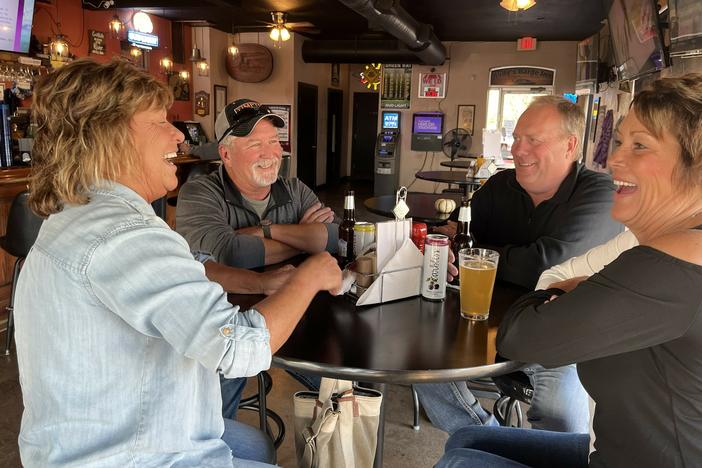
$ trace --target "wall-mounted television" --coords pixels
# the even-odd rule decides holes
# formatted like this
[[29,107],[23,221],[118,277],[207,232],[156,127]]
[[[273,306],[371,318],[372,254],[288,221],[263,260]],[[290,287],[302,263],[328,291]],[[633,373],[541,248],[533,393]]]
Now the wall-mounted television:
[[630,80],[666,67],[665,53],[662,44],[658,20],[658,14],[655,0],[614,0],[608,16],[611,39],[618,75],[621,80]]
[[27,53],[29,48],[34,7],[34,0],[3,0],[0,4],[0,50],[19,53]]
[[698,0],[669,0],[670,36],[670,56],[689,56],[702,55],[702,1]]
[[442,134],[444,114],[440,112],[428,112],[426,113],[417,113],[413,114],[413,121],[412,132],[416,134]]

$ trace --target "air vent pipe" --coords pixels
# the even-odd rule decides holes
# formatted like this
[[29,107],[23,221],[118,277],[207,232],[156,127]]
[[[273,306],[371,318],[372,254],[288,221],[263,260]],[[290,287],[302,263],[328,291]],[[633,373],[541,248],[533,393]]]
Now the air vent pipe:
[[[440,65],[444,63],[446,56],[446,50],[434,33],[430,25],[419,23],[402,8],[398,0],[339,0],[345,5],[367,19],[370,29],[377,28],[381,29],[395,37],[411,51],[426,65]],[[374,61],[380,61],[377,57]]]

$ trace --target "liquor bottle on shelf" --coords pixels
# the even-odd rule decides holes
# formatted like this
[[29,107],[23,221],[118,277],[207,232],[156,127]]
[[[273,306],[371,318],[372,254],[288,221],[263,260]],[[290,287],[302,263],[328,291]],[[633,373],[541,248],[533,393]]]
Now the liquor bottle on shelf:
[[338,254],[342,268],[354,260],[354,235],[355,213],[354,190],[349,190],[346,194],[344,204],[344,213],[342,222],[339,226],[339,235]]
[[[467,197],[463,197],[459,211],[457,227],[457,231],[452,240],[452,248],[455,258],[454,264],[459,271],[459,256],[458,252],[463,249],[472,247],[473,241],[469,231],[470,217],[470,211],[469,200]],[[459,285],[459,278],[457,275],[450,284]]]

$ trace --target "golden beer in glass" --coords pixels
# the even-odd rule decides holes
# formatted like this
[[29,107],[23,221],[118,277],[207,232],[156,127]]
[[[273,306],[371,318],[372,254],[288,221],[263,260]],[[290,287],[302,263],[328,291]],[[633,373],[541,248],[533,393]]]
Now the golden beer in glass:
[[498,252],[487,249],[472,248],[459,250],[460,299],[461,316],[473,320],[485,320],[489,317],[489,313],[499,257]]

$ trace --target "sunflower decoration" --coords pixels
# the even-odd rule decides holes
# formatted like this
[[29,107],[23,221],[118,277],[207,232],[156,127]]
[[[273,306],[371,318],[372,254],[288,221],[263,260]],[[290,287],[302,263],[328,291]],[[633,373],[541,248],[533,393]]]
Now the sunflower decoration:
[[360,79],[361,83],[365,85],[368,89],[372,89],[373,91],[377,91],[379,86],[381,82],[381,63],[371,63],[364,66],[364,71],[360,73]]

